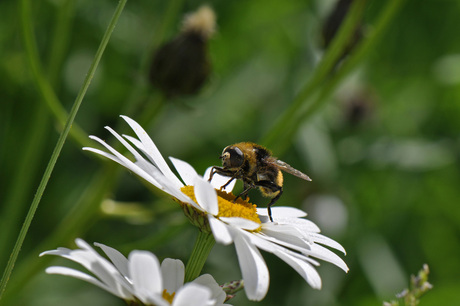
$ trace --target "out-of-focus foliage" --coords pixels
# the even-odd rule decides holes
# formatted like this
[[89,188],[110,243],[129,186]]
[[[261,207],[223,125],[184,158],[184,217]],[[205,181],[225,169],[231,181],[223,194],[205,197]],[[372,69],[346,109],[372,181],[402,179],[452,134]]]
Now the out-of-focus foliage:
[[[277,204],[303,208],[325,234],[342,243],[347,251],[348,275],[325,262],[318,268],[324,282],[322,291],[312,290],[295,272],[273,256],[264,254],[269,266],[271,281],[269,293],[260,305],[375,305],[393,298],[407,283],[410,275],[424,263],[429,264],[433,289],[422,298],[422,305],[451,305],[459,299],[460,247],[460,170],[460,41],[458,37],[460,4],[446,0],[407,0],[373,50],[330,97],[326,105],[302,125],[287,152],[281,158],[313,178],[310,184],[286,174],[283,196]],[[239,141],[258,141],[274,123],[312,74],[322,55],[321,42],[322,25],[336,1],[223,1],[207,2],[216,11],[218,31],[208,44],[213,70],[210,79],[198,96],[165,100],[147,83],[148,69],[154,47],[178,34],[182,16],[204,4],[199,1],[159,1],[129,0],[75,121],[84,131],[115,143],[103,126],[108,125],[127,131],[118,115],[127,114],[137,120],[148,119],[144,125],[163,154],[185,160],[201,171],[220,162],[218,156],[224,146]],[[128,254],[132,249],[149,249],[160,257],[188,258],[197,230],[188,224],[177,204],[157,192],[152,192],[120,166],[108,171],[109,163],[82,151],[81,144],[69,137],[59,159],[23,247],[5,294],[9,305],[124,305],[105,292],[77,280],[44,274],[44,265],[32,265],[45,259],[37,257],[41,251],[71,244],[76,236],[110,245]],[[34,83],[22,37],[19,1],[0,1],[0,187],[0,271],[4,268],[25,215],[57,139],[60,127],[47,109]],[[117,2],[106,0],[32,0],[32,23],[43,70],[64,108],[70,109]],[[216,245],[204,269],[222,283],[241,278],[233,248]],[[69,236],[60,230],[73,210],[88,203],[88,188],[111,183],[101,202],[88,209],[84,225]],[[368,1],[363,22],[363,39],[374,30],[373,26],[386,1]],[[232,302],[236,305],[255,305],[240,292]],[[267,200],[254,191],[250,198],[264,207]],[[64,235],[59,245],[41,244],[60,234]],[[16,283],[27,274],[26,282]]]

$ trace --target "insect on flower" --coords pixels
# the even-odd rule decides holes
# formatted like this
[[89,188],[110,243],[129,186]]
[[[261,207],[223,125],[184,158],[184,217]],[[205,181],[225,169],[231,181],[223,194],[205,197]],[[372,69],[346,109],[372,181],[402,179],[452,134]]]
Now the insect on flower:
[[241,179],[244,184],[243,191],[234,199],[241,198],[246,199],[247,195],[251,189],[258,188],[264,196],[272,198],[267,207],[269,218],[273,222],[271,211],[271,206],[279,199],[283,192],[283,175],[281,170],[308,181],[312,180],[305,174],[273,156],[269,150],[260,145],[250,142],[242,142],[225,147],[220,157],[223,167],[213,166],[209,179],[210,182],[215,173],[230,177],[229,181],[220,188],[223,189],[235,179]]

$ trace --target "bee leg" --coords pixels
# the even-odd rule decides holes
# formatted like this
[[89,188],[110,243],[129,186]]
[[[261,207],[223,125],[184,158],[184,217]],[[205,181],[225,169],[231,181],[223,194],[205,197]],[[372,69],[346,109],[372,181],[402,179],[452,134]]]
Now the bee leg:
[[208,182],[210,182],[215,174],[217,173],[223,176],[231,177],[229,181],[220,188],[221,190],[225,188],[232,180],[236,179],[236,178],[238,174],[221,167],[215,166],[211,168],[211,172],[209,177]]
[[216,172],[217,173],[223,171],[223,169],[219,167],[215,166],[211,168],[210,176],[209,177],[208,181],[209,183],[212,179],[212,178]]
[[248,184],[245,183],[244,185],[244,189],[233,201],[234,204],[238,198],[242,198],[244,201],[247,197],[247,193],[256,186]]
[[283,192],[282,187],[281,187],[279,191],[275,197],[271,199],[271,200],[267,207],[269,218],[272,223],[273,221],[271,209],[271,206],[278,200]]
[[282,186],[281,186],[269,181],[258,181],[258,186],[262,188],[261,189],[262,192],[265,196],[272,197],[271,201],[269,202],[267,206],[268,214],[270,221],[273,222],[272,214],[271,210],[271,206],[279,199],[283,192],[283,190]]
[[222,186],[221,185],[220,190],[222,190],[226,188],[235,178],[236,177],[232,177],[231,179],[230,177],[230,180]]

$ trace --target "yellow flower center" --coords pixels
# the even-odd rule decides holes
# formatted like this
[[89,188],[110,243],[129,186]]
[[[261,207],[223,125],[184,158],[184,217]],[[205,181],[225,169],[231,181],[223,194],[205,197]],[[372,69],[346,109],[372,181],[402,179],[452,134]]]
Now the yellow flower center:
[[170,305],[171,304],[172,304],[175,294],[175,292],[174,292],[171,294],[169,294],[166,290],[165,288],[163,291],[163,292],[162,296],[164,300],[168,301]]
[[[216,190],[217,194],[218,203],[219,211],[217,217],[239,217],[247,219],[257,223],[262,224],[257,214],[256,205],[249,202],[238,197],[235,201],[236,196],[231,193],[229,193],[220,190]],[[197,203],[196,198],[194,192],[194,186],[185,186],[181,188],[181,191]]]

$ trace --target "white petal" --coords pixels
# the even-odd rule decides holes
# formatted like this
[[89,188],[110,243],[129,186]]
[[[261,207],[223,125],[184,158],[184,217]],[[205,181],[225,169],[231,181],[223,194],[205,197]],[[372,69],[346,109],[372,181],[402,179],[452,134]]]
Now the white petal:
[[45,251],[39,254],[40,258],[41,257],[45,255],[53,255],[60,256],[65,257],[63,256],[68,256],[72,250],[71,250],[67,248],[59,247],[58,249],[54,250]]
[[185,269],[183,262],[181,260],[175,259],[165,258],[161,264],[161,269],[163,280],[163,288],[170,294],[176,292],[179,288],[183,286],[184,283]]
[[[293,207],[289,207],[275,206],[276,207],[271,207],[272,212],[272,216],[276,216],[278,218],[287,218],[285,217],[294,218],[298,218],[307,216],[307,213],[297,208]],[[266,208],[257,208],[257,213],[261,215],[268,216],[268,212]]]
[[135,293],[135,294],[142,302],[147,303],[149,298],[154,298],[155,295],[162,294],[162,289],[163,287],[161,274],[159,261],[155,255],[146,251],[132,251],[129,256],[129,269]]
[[[90,138],[97,141],[113,153],[115,158],[112,158],[106,155],[103,155],[113,160],[121,165],[126,168],[132,171],[139,176],[159,189],[164,191],[169,194],[177,198],[181,201],[188,203],[192,201],[178,190],[178,186],[165,177],[159,170],[154,167],[148,167],[149,172],[148,173],[140,167],[141,163],[136,164],[124,156],[109,145],[100,139],[94,136],[90,136]],[[117,138],[122,138],[114,131],[109,129]],[[142,163],[146,163],[145,159]],[[131,146],[128,144],[129,148]],[[176,178],[177,182],[179,180]],[[123,140],[123,142],[127,142]],[[88,150],[91,151],[95,150]]]
[[260,253],[254,245],[243,235],[237,230],[232,230],[232,234],[236,248],[240,269],[242,273],[245,285],[245,290],[246,294],[250,300],[260,301],[264,298],[268,290],[269,282],[269,274],[268,269],[264,260]]
[[228,245],[232,243],[233,239],[228,230],[228,226],[221,221],[217,219],[213,216],[208,214],[208,218],[211,229],[214,237],[216,241],[217,242],[224,245]]
[[207,212],[212,215],[218,215],[218,204],[217,195],[215,190],[208,182],[203,180],[202,178],[196,177],[194,183],[194,190],[196,199],[198,204]]
[[[179,188],[183,186],[182,182],[178,179],[166,164],[168,170],[167,170],[165,174],[161,169],[155,162],[155,157],[150,156],[142,142],[135,138],[131,136],[127,135],[122,135],[127,139],[139,149],[149,160],[148,164],[149,164],[159,170],[168,180],[172,181],[176,188]],[[161,159],[164,160],[163,157],[162,158],[160,154]]]
[[115,249],[100,243],[94,243],[94,244],[102,249],[104,253],[108,256],[111,261],[121,274],[127,277],[130,277],[129,272],[128,265],[128,261],[126,257],[117,250]]
[[311,247],[311,250],[305,250],[303,253],[317,258],[334,264],[339,267],[347,273],[349,269],[344,261],[336,254],[330,250],[322,246],[317,244],[313,244]]
[[338,250],[342,252],[346,255],[346,252],[344,248],[337,242],[330,238],[320,234],[311,234],[312,237],[314,242],[320,243],[320,244],[328,246]]
[[101,256],[84,241],[80,239],[76,239],[76,243],[81,249],[72,250],[64,248],[60,248],[56,250],[42,253],[41,255],[57,255],[75,262],[81,265],[91,272],[114,293],[115,291],[117,296],[124,296],[129,295],[128,291],[132,291],[130,285],[126,280],[111,263]]
[[305,239],[304,234],[297,228],[293,226],[280,224],[276,225],[272,225],[273,223],[268,224],[264,224],[262,228],[262,232],[266,235],[267,238],[276,243],[279,243],[286,246],[291,247],[291,245],[302,248],[310,249],[312,242]]
[[277,256],[291,266],[297,272],[309,283],[312,288],[317,289],[321,289],[322,284],[321,279],[316,269],[307,262],[293,256],[284,251],[281,250],[274,253]]
[[119,292],[101,282],[95,278],[87,274],[77,270],[71,268],[58,266],[52,266],[45,269],[46,273],[50,274],[54,274],[68,276],[83,280],[99,287],[113,294],[114,295],[124,299],[134,299],[132,295],[127,292]]
[[188,283],[180,289],[176,294],[173,301],[173,306],[197,306],[214,305],[209,303],[213,300],[211,300],[211,291],[209,288],[196,284],[192,283]]
[[198,176],[197,172],[195,170],[191,165],[186,162],[179,159],[177,159],[173,157],[169,157],[174,166],[182,179],[186,185],[190,186],[194,185],[195,180]]
[[261,225],[260,224],[250,220],[244,218],[238,217],[220,217],[219,219],[235,227],[247,230],[254,230],[258,229]]
[[144,129],[135,121],[128,117],[122,115],[121,117],[127,122],[139,138],[143,145],[147,154],[157,166],[164,175],[177,187],[182,185],[181,183],[171,170],[162,156],[160,152],[152,140],[148,135]]
[[139,154],[126,140],[110,127],[106,126],[105,128],[121,142],[133,155],[137,161],[144,161],[144,163],[147,163],[142,155]]
[[86,250],[90,251],[95,254],[99,256],[100,256],[86,241],[80,238],[76,238],[75,240],[75,244],[80,248],[84,250]]
[[[124,156],[107,144],[98,138],[93,136],[89,137],[97,141],[107,148],[108,150],[114,154],[116,159],[111,159],[128,169],[132,171],[139,176],[159,189],[175,197],[181,201],[192,205],[193,201],[183,194],[179,189],[177,185],[166,177],[157,169],[154,167],[148,169],[150,169],[149,173],[148,173],[138,165],[130,160]],[[176,178],[177,182],[179,180]],[[182,183],[179,184],[182,186]]]
[[[224,185],[230,180],[230,177],[219,175],[221,174],[215,173],[212,178],[211,182],[210,182],[215,189],[219,189]],[[222,190],[227,192],[231,192],[233,189],[235,185],[237,180],[235,179],[234,179],[223,189]],[[210,167],[206,169],[204,176],[205,179],[209,179],[211,172],[212,167]]]
[[301,218],[278,218],[277,216],[277,223],[280,224],[286,224],[297,227],[300,230],[309,234],[309,235],[313,233],[319,233],[320,231],[319,227],[314,223],[311,221],[307,219]]
[[158,182],[154,180],[152,176],[147,173],[137,165],[133,162],[124,156],[109,145],[97,137],[93,136],[90,136],[90,138],[97,141],[101,144],[113,154],[116,158],[117,159],[112,159],[124,167],[132,171],[139,176],[148,182],[152,184],[158,188],[162,190],[164,190],[164,188]]
[[211,298],[216,301],[217,304],[222,304],[224,303],[226,298],[226,294],[223,290],[218,284],[213,277],[209,274],[205,274],[198,277],[194,280],[193,279],[192,283],[203,285],[211,290]]
[[[113,155],[104,151],[97,149],[89,147],[83,147],[82,150],[87,151],[89,151],[97,154],[107,158],[118,163],[123,165],[120,160]],[[91,139],[91,136],[90,137]]]

